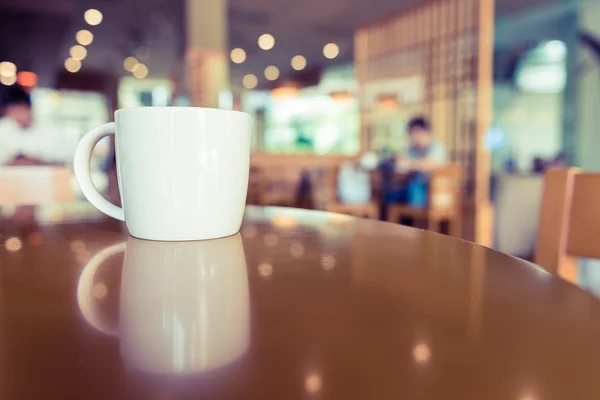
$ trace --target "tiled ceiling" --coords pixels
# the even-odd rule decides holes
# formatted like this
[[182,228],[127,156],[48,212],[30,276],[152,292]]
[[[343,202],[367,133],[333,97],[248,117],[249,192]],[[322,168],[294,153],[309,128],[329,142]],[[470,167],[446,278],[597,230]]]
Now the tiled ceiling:
[[[75,43],[74,36],[77,30],[86,28],[82,13],[88,8],[97,8],[104,13],[104,23],[91,29],[95,36],[95,41],[89,48],[88,58],[84,61],[84,69],[99,70],[114,74],[124,74],[122,60],[132,54],[137,46],[147,46],[150,50],[149,65],[151,76],[169,76],[180,71],[184,47],[183,0],[0,0],[0,60],[10,59],[37,72],[59,70],[68,54],[69,47]],[[282,72],[282,80],[294,73],[288,63],[293,55],[302,54],[308,59],[308,70],[317,70],[329,65],[351,60],[353,31],[362,24],[385,16],[420,0],[304,0],[300,1],[278,0],[229,0],[229,41],[231,47],[243,47],[248,53],[247,61],[241,65],[232,65],[232,81],[238,82],[245,73],[253,73],[260,76],[267,65],[276,65]],[[564,3],[570,0],[497,0],[497,12],[499,16],[516,13],[525,8]],[[259,35],[266,32],[273,34],[277,40],[275,48],[267,52],[259,50],[256,42]],[[341,54],[336,60],[326,60],[322,54],[322,46],[330,41],[340,44]],[[51,74],[42,74],[42,83],[51,83]]]

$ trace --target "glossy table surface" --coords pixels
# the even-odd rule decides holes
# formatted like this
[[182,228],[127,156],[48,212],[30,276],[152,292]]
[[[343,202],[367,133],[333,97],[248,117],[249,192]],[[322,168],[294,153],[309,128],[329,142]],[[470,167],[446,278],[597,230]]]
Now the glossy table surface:
[[308,211],[248,208],[242,231],[236,236],[205,242],[165,243],[131,239],[119,223],[99,221],[45,224],[34,233],[6,221],[0,228],[0,399],[145,399],[383,399],[529,400],[600,399],[600,304],[596,298],[524,261],[445,236],[379,222]]

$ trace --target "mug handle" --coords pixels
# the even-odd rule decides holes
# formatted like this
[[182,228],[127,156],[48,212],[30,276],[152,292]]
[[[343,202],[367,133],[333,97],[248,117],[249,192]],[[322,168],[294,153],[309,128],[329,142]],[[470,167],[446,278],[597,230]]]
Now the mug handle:
[[90,168],[90,161],[92,152],[97,142],[102,138],[106,136],[115,134],[115,123],[111,122],[98,127],[85,134],[76,148],[74,160],[74,171],[76,179],[84,195],[90,203],[102,212],[113,218],[123,221],[125,220],[123,209],[111,203],[102,196],[97,190],[92,182]]
[[91,291],[94,276],[98,267],[111,257],[126,250],[127,242],[121,242],[104,249],[92,257],[92,259],[86,264],[81,273],[77,285],[77,301],[80,312],[84,319],[94,328],[106,334],[115,336],[117,332],[112,332],[109,328],[103,325],[102,322],[93,306],[91,298]]

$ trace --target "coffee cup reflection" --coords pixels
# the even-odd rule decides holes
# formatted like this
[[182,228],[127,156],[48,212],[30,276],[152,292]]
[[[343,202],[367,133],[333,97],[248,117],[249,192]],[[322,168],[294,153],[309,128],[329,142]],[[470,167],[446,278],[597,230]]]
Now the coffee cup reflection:
[[[249,295],[245,257],[240,234],[226,238],[199,242],[154,242],[130,238],[127,242],[112,246],[95,255],[83,270],[78,283],[78,303],[82,314],[89,324],[106,333],[118,335],[120,341],[120,353],[125,364],[138,371],[159,374],[191,374],[207,372],[229,365],[241,357],[249,347]],[[101,319],[92,295],[92,285],[97,268],[111,256],[125,250],[121,280],[118,329],[110,329]]]

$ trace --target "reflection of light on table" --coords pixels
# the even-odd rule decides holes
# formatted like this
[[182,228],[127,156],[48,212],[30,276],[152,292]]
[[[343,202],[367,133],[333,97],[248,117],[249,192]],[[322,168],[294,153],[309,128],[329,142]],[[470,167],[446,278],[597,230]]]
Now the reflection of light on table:
[[242,235],[246,238],[252,239],[252,238],[256,237],[257,233],[257,230],[255,226],[247,226],[242,229]]
[[417,363],[422,364],[427,363],[429,360],[431,356],[431,351],[428,345],[427,345],[423,343],[418,343],[413,349],[413,357]]
[[15,237],[9,237],[5,242],[5,246],[6,250],[10,252],[14,252],[19,251],[22,247],[22,242],[19,238]]
[[93,297],[98,300],[103,300],[106,296],[108,292],[108,288],[106,284],[102,282],[98,283],[97,283],[93,286],[92,293]]
[[295,258],[298,258],[304,255],[305,250],[303,244],[298,242],[294,242],[290,247],[290,255]]
[[323,255],[321,259],[321,264],[323,269],[329,271],[334,269],[336,264],[335,256],[331,255]]
[[84,251],[86,248],[85,244],[83,241],[79,240],[75,240],[70,243],[70,248],[73,252],[77,252]]
[[279,240],[277,235],[272,233],[268,233],[270,234],[265,235],[264,240],[265,245],[268,247],[274,247],[277,245],[278,241]]
[[313,394],[320,392],[322,387],[322,380],[321,375],[315,372],[311,372],[306,376],[305,381],[305,388],[308,393]]
[[296,226],[297,224],[296,220],[294,217],[287,215],[276,215],[271,218],[271,222],[273,226],[280,228],[292,228]]
[[270,263],[263,262],[258,265],[258,271],[261,276],[266,278],[271,276],[273,272],[273,267]]

